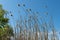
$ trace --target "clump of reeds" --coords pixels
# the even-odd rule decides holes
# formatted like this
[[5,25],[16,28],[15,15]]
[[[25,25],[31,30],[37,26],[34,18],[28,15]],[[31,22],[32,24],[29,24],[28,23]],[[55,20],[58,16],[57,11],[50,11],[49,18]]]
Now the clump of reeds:
[[[39,16],[40,14],[39,12],[33,12],[32,9],[25,9],[25,7],[27,5],[23,4],[23,6],[21,6],[20,4],[18,4],[19,7],[22,7],[23,10],[26,13],[24,16],[20,15],[20,12],[19,12],[19,19],[18,19],[18,22],[15,23],[17,24],[16,29],[15,29],[15,38],[16,38],[16,40],[50,40],[51,39],[51,40],[56,40],[57,38],[56,36],[58,36],[56,35],[56,32],[52,23],[49,23],[49,22],[47,23],[46,21],[49,19],[45,20],[48,14],[47,12],[45,16],[41,16],[41,17]],[[50,28],[53,34],[52,34],[52,38],[49,38],[49,31],[50,31]],[[16,30],[18,30],[16,31]],[[46,17],[45,16],[46,16]],[[52,21],[52,20],[51,20]],[[19,33],[19,34],[18,33]],[[18,35],[17,34],[18,34]],[[18,37],[18,38],[17,38]]]

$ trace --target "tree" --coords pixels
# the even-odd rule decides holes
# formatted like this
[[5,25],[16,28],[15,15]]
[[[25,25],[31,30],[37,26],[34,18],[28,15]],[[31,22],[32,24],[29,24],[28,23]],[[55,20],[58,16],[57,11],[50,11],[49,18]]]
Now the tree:
[[2,8],[2,5],[0,5],[0,40],[7,40],[7,36],[9,36],[9,37],[13,35],[13,30],[8,23],[9,21],[9,19],[5,17],[5,14],[8,12]]

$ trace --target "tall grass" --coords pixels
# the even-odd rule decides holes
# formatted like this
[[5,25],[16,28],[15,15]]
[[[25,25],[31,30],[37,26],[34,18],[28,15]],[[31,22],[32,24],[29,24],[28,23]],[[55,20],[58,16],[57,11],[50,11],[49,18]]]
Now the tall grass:
[[[15,37],[15,40],[57,40],[58,38],[57,37],[58,36],[55,30],[54,25],[52,19],[49,22],[48,19],[46,20],[46,17],[45,16],[47,16],[48,17],[48,13],[46,13],[46,15],[42,14],[42,15],[44,15],[44,16],[39,16],[41,13],[38,12],[33,12],[32,9],[25,9],[25,4],[23,4],[23,6],[21,6],[19,3],[20,6],[19,7],[21,7],[25,13],[25,16],[21,15],[20,12],[18,13],[19,14],[19,19],[14,21],[18,21],[16,22],[16,26],[15,26],[15,36],[14,36]],[[50,34],[51,35],[51,37],[49,36],[49,32],[52,32],[52,34]],[[50,18],[49,19],[50,19]],[[48,21],[48,22],[47,21]],[[17,31],[16,30],[17,30]]]

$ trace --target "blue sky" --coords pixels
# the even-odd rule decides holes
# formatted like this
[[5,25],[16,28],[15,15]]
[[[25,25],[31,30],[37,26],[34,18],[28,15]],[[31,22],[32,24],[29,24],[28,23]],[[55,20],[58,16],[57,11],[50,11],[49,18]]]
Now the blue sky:
[[[12,12],[17,19],[18,17],[17,18],[18,14],[17,15],[18,11],[16,11],[22,9],[17,7],[18,2],[20,4],[21,2],[21,4],[25,3],[26,4],[26,8],[30,8],[34,11],[37,11],[42,13],[47,12],[49,13],[49,17],[51,14],[53,17],[54,25],[58,32],[59,30],[60,32],[60,0],[0,0],[0,4],[2,4],[4,9],[9,11],[13,11]],[[44,5],[47,5],[47,8],[44,8]],[[22,12],[23,12],[23,11],[22,10]],[[23,13],[23,15],[24,15],[24,14]],[[12,23],[12,20],[11,21]]]

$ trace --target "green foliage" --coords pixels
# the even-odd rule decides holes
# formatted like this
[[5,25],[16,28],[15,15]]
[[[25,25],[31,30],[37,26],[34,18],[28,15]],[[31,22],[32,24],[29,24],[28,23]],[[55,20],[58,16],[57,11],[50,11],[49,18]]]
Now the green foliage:
[[4,28],[7,32],[7,35],[12,36],[13,36],[13,30],[11,26],[9,25],[5,25]]
[[10,19],[6,18],[0,18],[0,20],[3,24],[4,21],[4,23],[8,23],[8,20]]
[[[0,40],[2,39],[2,37],[8,38],[6,37],[8,36],[12,36],[13,34],[13,30],[9,24],[8,26],[8,23],[9,19],[4,17],[4,16],[7,12],[2,8],[2,5],[0,5]],[[4,38],[4,40],[5,40],[5,39]]]
[[2,5],[0,3],[0,11],[2,9]]

